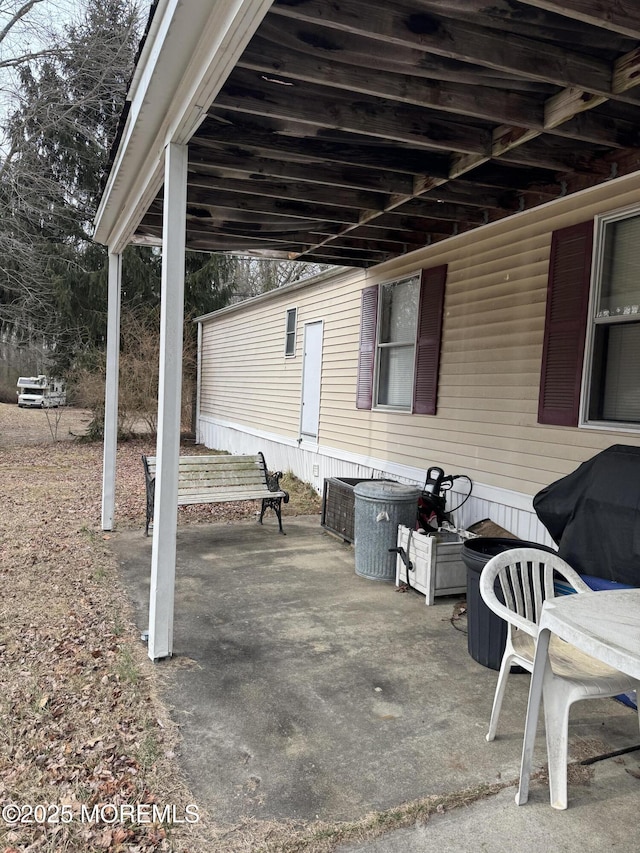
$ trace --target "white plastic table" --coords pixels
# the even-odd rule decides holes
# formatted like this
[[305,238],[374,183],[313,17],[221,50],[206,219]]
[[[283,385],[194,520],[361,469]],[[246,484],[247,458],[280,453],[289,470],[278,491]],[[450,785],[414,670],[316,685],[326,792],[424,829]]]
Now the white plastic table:
[[541,613],[534,665],[531,680],[524,736],[519,789],[516,795],[516,803],[520,805],[528,802],[529,784],[540,702],[542,697],[543,675],[547,661],[550,635],[554,634],[592,656],[640,681],[640,589],[629,590],[601,591],[595,593],[560,596],[545,602]]

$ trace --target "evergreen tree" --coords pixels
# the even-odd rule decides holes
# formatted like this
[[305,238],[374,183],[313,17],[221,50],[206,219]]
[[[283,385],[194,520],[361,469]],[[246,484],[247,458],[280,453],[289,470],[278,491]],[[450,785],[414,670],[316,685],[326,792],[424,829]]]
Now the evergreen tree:
[[[4,156],[0,155],[0,331],[9,330],[14,337],[27,341],[36,337],[46,339],[58,371],[65,372],[83,351],[104,350],[107,318],[107,249],[92,242],[92,224],[109,166],[109,155],[117,133],[138,46],[140,27],[138,8],[134,0],[85,0],[84,14],[78,22],[66,25],[63,39],[52,40],[44,50],[16,64],[19,82],[19,100],[6,123]],[[221,308],[232,300],[250,297],[317,271],[319,266],[188,252],[186,257],[185,315],[188,319]],[[122,312],[132,312],[140,322],[156,322],[160,297],[161,256],[157,249],[130,245],[123,253]],[[25,14],[34,3],[16,3]],[[196,330],[187,322],[187,338]]]
[[46,335],[53,351],[67,350],[67,361],[75,349],[104,340],[106,315],[105,250],[91,242],[92,223],[108,158],[109,146],[116,132],[138,44],[138,16],[136,4],[127,0],[105,0],[100,4],[88,3],[82,21],[66,26],[63,41],[19,69],[20,101],[6,125],[7,146],[0,170],[0,316],[1,324],[23,338],[37,332]]

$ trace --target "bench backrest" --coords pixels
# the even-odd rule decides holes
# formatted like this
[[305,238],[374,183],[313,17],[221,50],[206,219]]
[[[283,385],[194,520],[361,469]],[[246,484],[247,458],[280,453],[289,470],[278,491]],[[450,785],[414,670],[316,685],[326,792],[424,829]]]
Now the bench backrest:
[[[258,487],[268,489],[267,471],[263,455],[260,453],[254,456],[240,456],[224,454],[219,455],[179,456],[178,481],[179,493],[217,488],[227,488],[232,487],[236,490],[254,490]],[[156,457],[145,457],[149,478],[155,477],[156,469]]]

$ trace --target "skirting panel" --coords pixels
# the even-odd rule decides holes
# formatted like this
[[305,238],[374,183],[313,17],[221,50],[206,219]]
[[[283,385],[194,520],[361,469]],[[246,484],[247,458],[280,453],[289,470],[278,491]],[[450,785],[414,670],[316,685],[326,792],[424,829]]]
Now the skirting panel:
[[[235,454],[252,454],[263,452],[270,469],[290,472],[322,494],[324,479],[335,477],[369,479],[387,478],[422,487],[427,472],[375,459],[364,458],[360,461],[353,457],[347,459],[336,449],[323,446],[311,447],[299,445],[297,441],[256,430],[250,430],[202,416],[198,420],[198,442],[211,449],[223,450]],[[462,480],[447,494],[447,509],[452,510],[455,523],[463,529],[478,521],[487,518],[521,539],[553,546],[553,542],[533,510],[531,496],[474,483],[472,496],[464,502],[467,492],[466,481]]]

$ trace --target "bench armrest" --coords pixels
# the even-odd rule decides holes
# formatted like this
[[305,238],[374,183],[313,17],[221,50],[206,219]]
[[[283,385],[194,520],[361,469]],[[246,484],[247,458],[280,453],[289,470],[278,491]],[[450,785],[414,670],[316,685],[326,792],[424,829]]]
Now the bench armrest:
[[282,499],[285,503],[289,503],[289,494],[281,488],[279,481],[283,476],[283,473],[279,471],[273,472],[266,471],[265,473],[268,489],[272,492],[284,491],[284,496]]
[[141,457],[144,469],[145,478],[145,482],[147,486],[155,480],[155,476],[150,473],[149,465],[148,463],[147,456],[143,454]]
[[146,492],[146,520],[145,535],[148,536],[150,523],[153,516],[155,493],[155,475],[152,475],[149,468],[148,460],[146,455],[142,455],[142,460],[144,469]]

